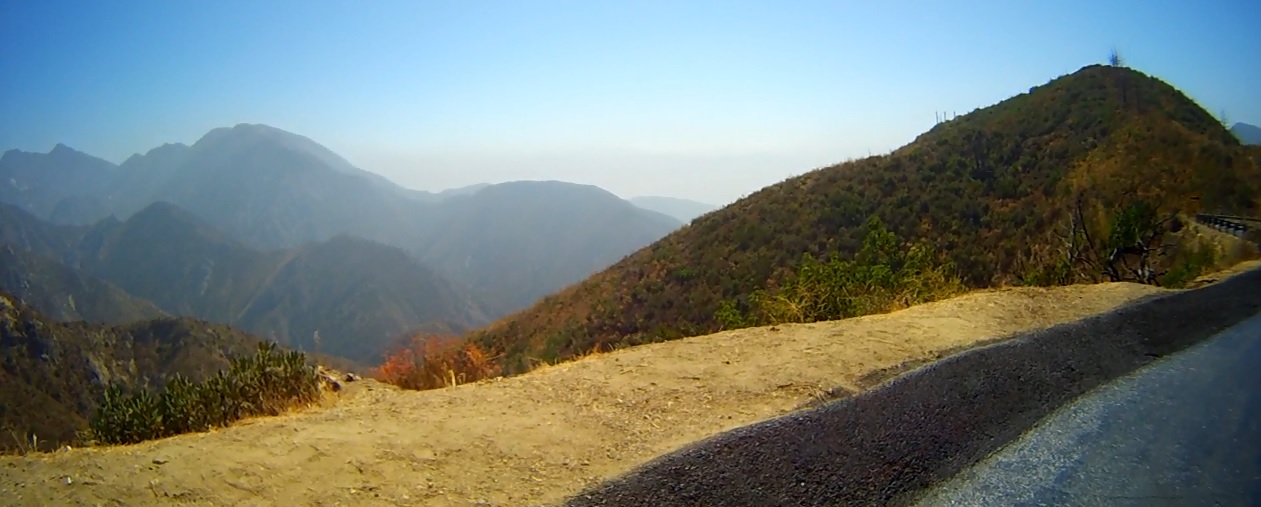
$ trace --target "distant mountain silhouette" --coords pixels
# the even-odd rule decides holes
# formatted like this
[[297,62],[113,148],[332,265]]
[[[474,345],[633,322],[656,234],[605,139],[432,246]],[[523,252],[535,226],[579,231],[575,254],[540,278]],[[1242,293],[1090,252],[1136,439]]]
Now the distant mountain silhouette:
[[[170,203],[247,248],[258,250],[288,249],[346,234],[402,248],[455,283],[469,287],[483,302],[491,318],[527,305],[543,295],[555,292],[677,228],[681,224],[657,213],[637,208],[595,187],[558,182],[541,185],[528,183],[480,184],[434,193],[405,189],[380,176],[360,169],[309,138],[264,125],[241,124],[212,130],[191,146],[167,144],[131,157],[117,167],[61,146],[49,154],[7,154],[6,170],[18,183],[0,196],[0,201],[14,203],[43,220],[71,224],[92,224],[112,216],[122,221],[158,202]],[[166,309],[170,302],[154,301]],[[482,195],[499,186],[497,193]]]
[[1235,123],[1230,130],[1242,143],[1250,145],[1261,145],[1261,128],[1247,123]]
[[[16,205],[32,214],[48,220],[64,199],[76,199],[101,194],[114,177],[117,167],[109,162],[74,150],[62,144],[57,144],[49,153],[34,153],[17,150],[9,150],[0,156],[0,201]],[[104,216],[85,217],[80,213],[71,213],[64,209],[58,213],[56,218],[68,219],[77,224],[90,223]]]
[[[76,269],[81,279],[99,278],[135,298],[146,300],[168,313],[228,324],[293,346],[372,363],[401,335],[424,327],[459,332],[487,321],[488,317],[469,295],[398,248],[344,236],[283,250],[261,251],[248,247],[175,205],[159,201],[122,222],[110,218],[90,227],[60,227],[45,223],[10,206],[3,210],[13,225],[0,230],[0,242],[61,263],[62,271],[33,260],[12,268],[12,279],[49,278],[48,272],[78,280],[63,271]],[[65,314],[57,304],[67,295],[59,291],[73,283],[32,285],[22,298],[56,319]],[[127,315],[120,310],[118,315],[100,314],[99,321],[118,322]],[[116,293],[115,306],[130,307],[129,298]],[[107,290],[94,285],[92,294]],[[313,342],[318,330],[321,344]]]
[[518,181],[487,186],[472,194],[451,198],[440,207],[432,228],[425,233],[416,248],[422,258],[457,280],[467,283],[493,315],[502,315],[528,306],[539,298],[616,262],[628,253],[667,234],[681,225],[678,221],[665,215],[641,209],[598,187],[554,181]]
[[650,196],[642,196],[629,199],[630,202],[642,208],[661,213],[672,217],[683,223],[688,223],[697,217],[714,210],[717,206],[690,200],[670,197]]

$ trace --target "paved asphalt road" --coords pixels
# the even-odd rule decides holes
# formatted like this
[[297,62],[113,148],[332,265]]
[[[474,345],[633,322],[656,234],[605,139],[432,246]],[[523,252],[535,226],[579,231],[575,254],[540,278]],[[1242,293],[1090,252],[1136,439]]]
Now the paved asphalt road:
[[1069,404],[991,458],[963,472],[926,496],[919,506],[1059,506],[1190,505],[1261,506],[1261,316],[1256,316],[1197,346],[1165,358],[1109,384]]
[[[698,506],[749,507],[787,506],[912,505],[934,490],[940,503],[979,506],[992,494],[994,504],[1097,505],[1256,505],[1260,425],[1261,345],[1257,338],[1261,308],[1261,268],[1200,289],[1155,297],[1100,315],[954,355],[855,396],[720,434],[666,455],[568,499],[565,507]],[[1115,381],[1139,377],[1151,387],[1125,388],[1068,419],[1073,421],[1037,440],[1049,452],[1019,454],[1022,436],[1057,414],[1074,414],[1076,400],[1112,390]],[[994,478],[955,481],[953,489],[937,489],[1012,448],[1015,456],[991,465]]]

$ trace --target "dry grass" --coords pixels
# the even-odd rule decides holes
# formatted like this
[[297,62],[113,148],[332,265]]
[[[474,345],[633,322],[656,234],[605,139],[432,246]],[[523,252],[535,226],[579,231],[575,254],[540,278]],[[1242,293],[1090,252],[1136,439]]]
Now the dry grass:
[[[339,401],[328,408],[259,419],[225,429],[111,449],[80,449],[55,455],[0,459],[0,493],[14,505],[68,505],[118,502],[128,505],[154,505],[177,499],[181,504],[426,505],[440,506],[552,504],[580,490],[668,452],[708,436],[864,390],[906,368],[997,339],[1089,316],[1166,290],[1137,284],[1112,283],[1048,288],[1023,287],[988,290],[885,314],[836,321],[749,328],[613,351],[592,350],[579,360],[543,367],[518,377],[489,379],[445,389],[416,392],[368,381],[348,385]],[[65,487],[64,477],[72,477],[77,487]]]

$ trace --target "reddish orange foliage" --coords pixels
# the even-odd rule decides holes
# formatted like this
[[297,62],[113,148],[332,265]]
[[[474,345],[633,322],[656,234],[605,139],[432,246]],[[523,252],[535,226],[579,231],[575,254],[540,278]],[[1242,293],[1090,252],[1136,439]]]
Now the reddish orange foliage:
[[500,367],[477,346],[455,337],[419,334],[412,337],[400,348],[387,356],[386,360],[373,372],[377,379],[407,389],[423,390],[447,387],[500,375]]

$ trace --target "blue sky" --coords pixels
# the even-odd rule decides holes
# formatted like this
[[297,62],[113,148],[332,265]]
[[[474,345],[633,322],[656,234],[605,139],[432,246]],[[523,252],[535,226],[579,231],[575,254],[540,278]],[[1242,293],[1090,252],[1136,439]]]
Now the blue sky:
[[933,125],[934,111],[970,112],[1105,58],[1115,45],[1131,66],[1171,82],[1215,114],[1224,110],[1231,121],[1261,122],[1261,1],[1235,1],[769,1],[332,1],[0,1],[0,148],[47,152],[57,141],[115,162],[166,142],[193,143],[210,128],[260,122],[311,137],[358,165],[413,188],[434,190],[486,181],[554,179],[596,184],[623,196],[668,194],[721,204],[814,167],[897,147]]

